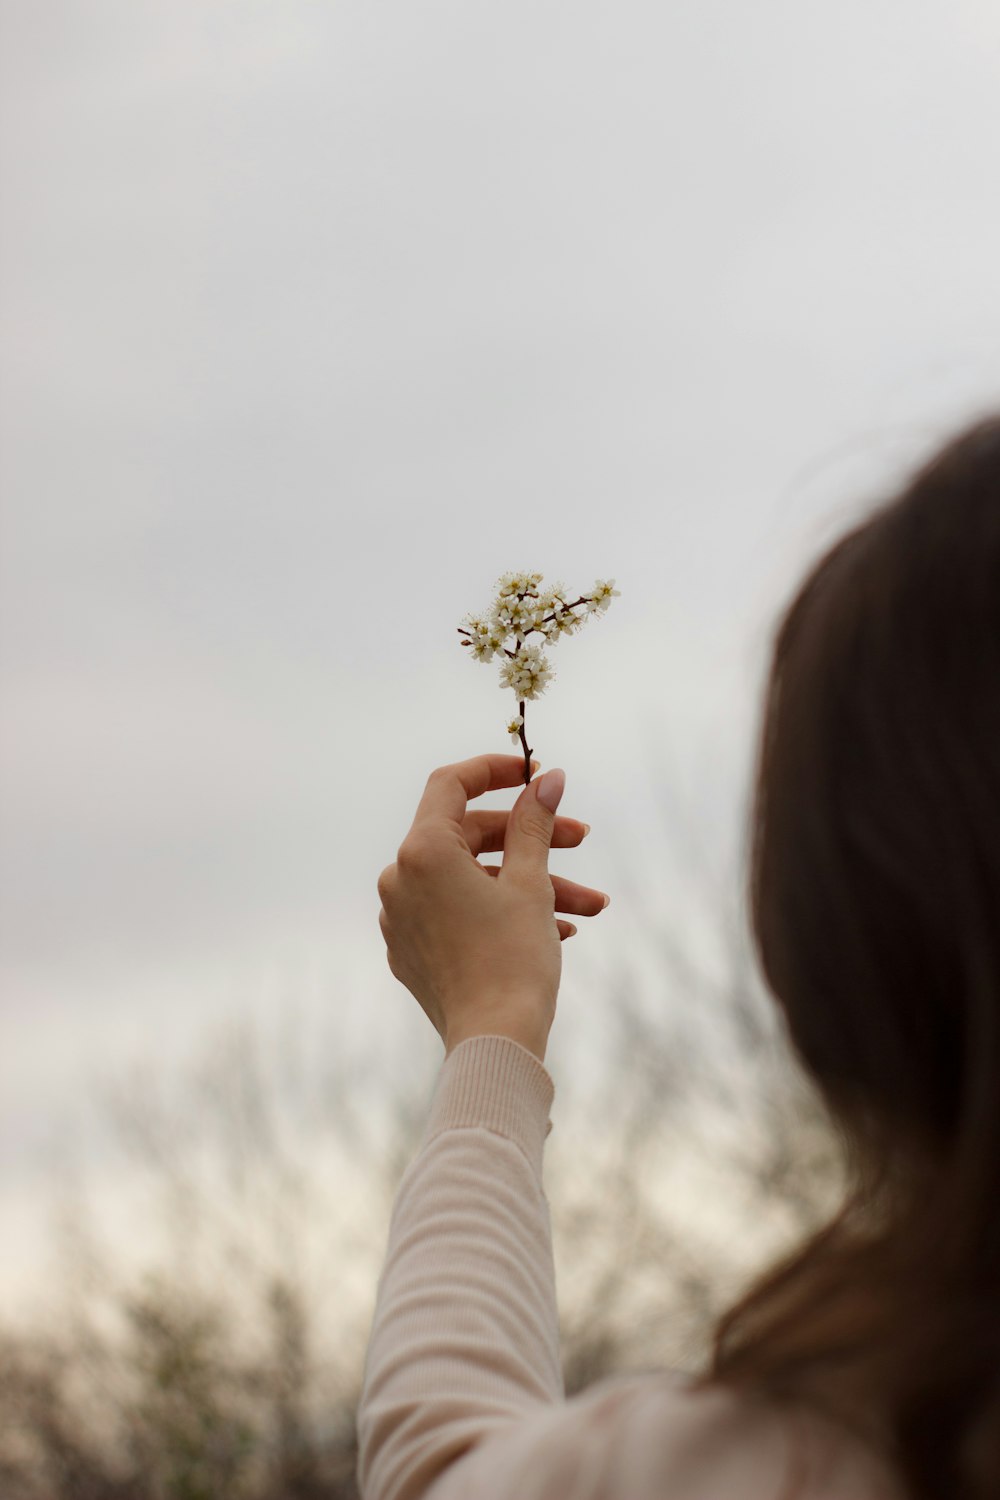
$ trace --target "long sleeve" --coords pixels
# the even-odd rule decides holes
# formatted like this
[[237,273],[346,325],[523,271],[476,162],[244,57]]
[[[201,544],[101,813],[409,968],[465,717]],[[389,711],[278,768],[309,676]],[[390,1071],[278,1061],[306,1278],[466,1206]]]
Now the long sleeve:
[[542,1184],[542,1161],[555,1085],[535,1055],[506,1037],[469,1038],[442,1063],[425,1131],[396,1191],[358,1408],[358,1477],[363,1500],[769,1500],[897,1500],[890,1478],[842,1435],[804,1413],[788,1413],[723,1388],[694,1390],[675,1372],[613,1375],[567,1401],[561,1376],[556,1289],[548,1205]]
[[364,1500],[413,1500],[423,1496],[431,1479],[462,1452],[527,1415],[564,1400],[549,1212],[540,1177],[554,1086],[546,1069],[526,1048],[505,1037],[476,1037],[463,1042],[444,1060],[419,1150],[399,1183],[390,1224],[388,1252],[380,1279],[358,1413],[359,1479]]

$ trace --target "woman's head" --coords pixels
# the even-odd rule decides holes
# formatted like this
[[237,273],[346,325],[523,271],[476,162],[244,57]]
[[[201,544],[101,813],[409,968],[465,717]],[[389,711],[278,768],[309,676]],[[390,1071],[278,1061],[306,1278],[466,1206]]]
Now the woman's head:
[[1000,1209],[1000,415],[968,429],[925,464],[900,493],[840,539],[810,571],[778,626],[765,705],[751,828],[750,898],[753,930],[764,974],[786,1017],[794,1045],[854,1144],[874,1168],[905,1171],[916,1162],[926,1191],[926,1173],[940,1163],[953,1191],[965,1182],[969,1222],[952,1225],[957,1238]]
[[854,1188],[838,1218],[724,1317],[717,1332],[715,1375],[792,1392],[808,1371],[836,1375],[845,1408],[876,1402],[896,1439],[899,1461],[916,1494],[978,1497],[1000,1492],[1000,784],[1000,414],[966,429],[912,475],[902,490],[831,546],[810,570],[778,624],[764,706],[750,824],[749,890],[753,935],[765,978],[786,1019],[791,1040],[844,1133],[855,1172]]

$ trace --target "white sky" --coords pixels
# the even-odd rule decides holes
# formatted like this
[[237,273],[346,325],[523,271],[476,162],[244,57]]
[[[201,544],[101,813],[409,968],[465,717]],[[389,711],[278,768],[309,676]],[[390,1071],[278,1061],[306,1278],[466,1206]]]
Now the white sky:
[[[0,290],[4,326],[0,355],[0,1203],[22,1204],[93,1076],[136,1054],[178,1057],[222,1014],[278,1012],[290,999],[341,1021],[345,1037],[433,1061],[438,1039],[385,965],[375,881],[403,837],[430,768],[477,752],[510,749],[495,673],[460,654],[456,626],[506,568],[529,567],[578,589],[611,575],[623,593],[602,620],[556,650],[557,679],[527,718],[541,763],[568,769],[564,810],[595,825],[585,848],[554,855],[552,866],[617,898],[564,949],[564,994],[627,939],[629,881],[658,892],[690,858],[732,854],[772,620],[810,555],[943,437],[1000,398],[1000,13],[992,0],[642,3],[325,3],[321,0],[0,0]],[[654,820],[662,797],[687,807],[689,843]]]

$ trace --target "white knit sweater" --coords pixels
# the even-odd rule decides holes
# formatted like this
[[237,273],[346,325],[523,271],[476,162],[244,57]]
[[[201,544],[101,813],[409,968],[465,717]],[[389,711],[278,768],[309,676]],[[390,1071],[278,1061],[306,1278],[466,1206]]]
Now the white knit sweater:
[[442,1063],[423,1138],[397,1189],[368,1349],[358,1415],[359,1479],[363,1500],[902,1500],[902,1492],[872,1452],[804,1407],[794,1414],[719,1388],[695,1392],[675,1373],[612,1376],[567,1401],[561,1374],[555,1278],[548,1204],[542,1184],[543,1152],[555,1090],[550,1074],[531,1052],[506,1037],[490,1036],[465,1040]]

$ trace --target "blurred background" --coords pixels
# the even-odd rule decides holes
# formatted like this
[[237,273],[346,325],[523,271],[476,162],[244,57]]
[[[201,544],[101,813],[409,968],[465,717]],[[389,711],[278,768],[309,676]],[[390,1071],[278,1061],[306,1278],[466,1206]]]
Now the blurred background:
[[[563,947],[564,984],[546,1063],[558,1088],[550,1190],[569,1243],[600,1194],[572,1206],[573,1151],[614,1137],[624,1154],[600,1191],[617,1191],[638,1161],[625,1116],[642,1055],[661,1059],[641,1118],[654,1141],[692,1079],[743,1126],[758,1084],[729,1067],[770,1027],[742,933],[742,828],[773,621],[811,558],[952,432],[1000,399],[1000,13],[991,0],[763,1],[365,4],[347,0],[0,0],[0,980],[0,1300],[40,1412],[61,1401],[34,1363],[45,1323],[71,1328],[112,1257],[141,1366],[190,1288],[201,1209],[236,1192],[224,1266],[267,1215],[286,1226],[294,1210],[240,1196],[283,1130],[299,1154],[290,1182],[328,1281],[329,1328],[343,1355],[344,1433],[395,1180],[419,1128],[443,1051],[436,1032],[386,967],[375,881],[404,836],[431,768],[487,750],[507,752],[512,696],[458,648],[461,617],[489,606],[500,572],[526,568],[579,592],[612,577],[622,597],[552,655],[557,679],[527,711],[528,738],[543,766],[567,768],[565,811],[594,825],[582,849],[554,853],[551,868],[612,893],[612,906]],[[642,1199],[652,1216],[671,1206],[677,1319],[631,1359],[693,1351],[712,1297],[680,1268],[719,1204],[745,1215],[736,1187],[694,1192],[658,1166]],[[761,1119],[760,1155],[736,1173],[761,1187],[778,1235],[813,1211],[827,1171],[794,1176],[785,1126]],[[570,1253],[560,1250],[567,1351],[579,1385],[623,1354],[581,1333],[601,1283],[576,1297]],[[268,1292],[286,1354],[320,1313],[297,1314],[281,1275]],[[710,1115],[693,1103],[707,1173],[724,1159]],[[10,1494],[32,1494],[24,1454],[8,1470]],[[82,1459],[62,1458],[66,1493],[83,1493]],[[318,1205],[342,1216],[336,1246]],[[199,1494],[197,1473],[169,1493]]]

